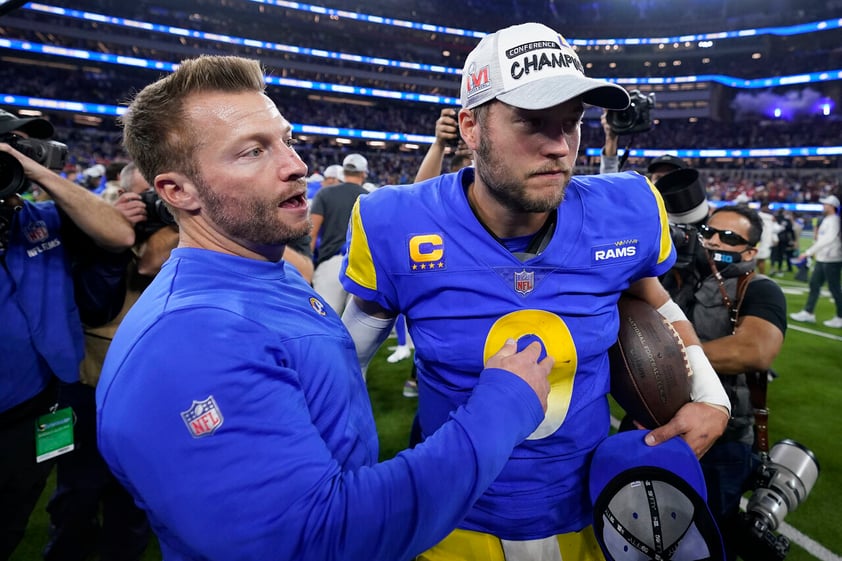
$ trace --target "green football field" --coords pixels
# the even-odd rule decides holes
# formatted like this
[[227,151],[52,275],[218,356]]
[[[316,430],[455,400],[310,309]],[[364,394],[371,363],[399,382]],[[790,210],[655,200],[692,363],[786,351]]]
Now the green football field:
[[[785,523],[792,528],[788,533],[796,536],[787,560],[792,561],[825,560],[842,561],[842,533],[839,529],[842,518],[839,513],[842,502],[842,447],[838,445],[842,425],[834,412],[835,408],[842,407],[842,330],[823,327],[820,322],[833,316],[833,305],[826,291],[815,310],[819,321],[815,326],[790,322],[783,349],[773,367],[779,375],[769,386],[770,440],[772,444],[784,438],[795,440],[813,451],[818,459],[821,469],[818,480],[811,494],[797,510],[786,517]],[[401,388],[411,368],[409,359],[392,365],[386,362],[389,351],[384,345],[369,368],[368,382],[381,442],[381,459],[389,458],[405,448],[416,401],[402,396]],[[32,561],[40,559],[40,551],[46,541],[47,519],[44,508],[51,489],[47,489],[34,513],[24,542],[13,557],[12,561]],[[799,311],[806,298],[806,284],[794,280],[792,274],[777,279],[787,294],[789,312]],[[145,555],[145,560],[160,560],[160,554],[154,542]]]

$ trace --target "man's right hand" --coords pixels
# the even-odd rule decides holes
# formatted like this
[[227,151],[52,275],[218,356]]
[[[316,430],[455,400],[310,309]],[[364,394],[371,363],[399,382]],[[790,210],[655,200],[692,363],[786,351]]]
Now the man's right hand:
[[451,108],[445,108],[441,110],[439,119],[436,121],[435,132],[436,142],[442,146],[452,144],[458,137],[458,123],[456,119],[457,115],[456,111]]
[[548,377],[554,365],[554,359],[548,355],[543,361],[538,362],[541,351],[541,344],[537,341],[530,344],[521,352],[517,352],[517,343],[510,339],[504,345],[502,349],[488,359],[485,366],[489,368],[497,368],[509,371],[524,380],[535,392],[541,403],[543,411],[547,411],[547,401],[550,388]]
[[139,194],[131,192],[124,192],[119,197],[114,204],[115,209],[119,210],[123,215],[133,226],[141,222],[147,220],[146,206]]

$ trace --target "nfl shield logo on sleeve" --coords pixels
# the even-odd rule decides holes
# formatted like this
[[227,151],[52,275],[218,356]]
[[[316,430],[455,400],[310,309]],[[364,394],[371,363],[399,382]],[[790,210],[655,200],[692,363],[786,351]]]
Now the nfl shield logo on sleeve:
[[212,395],[203,401],[193,401],[191,407],[186,411],[180,413],[182,418],[194,439],[212,434],[216,429],[220,427],[224,420],[220,410]]

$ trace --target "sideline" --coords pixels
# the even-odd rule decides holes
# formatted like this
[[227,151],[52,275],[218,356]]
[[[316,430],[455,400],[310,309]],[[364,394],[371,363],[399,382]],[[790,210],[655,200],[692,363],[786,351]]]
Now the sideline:
[[842,341],[842,336],[833,334],[804,327],[802,325],[788,322],[787,329],[789,330],[793,330],[814,335],[837,341]]

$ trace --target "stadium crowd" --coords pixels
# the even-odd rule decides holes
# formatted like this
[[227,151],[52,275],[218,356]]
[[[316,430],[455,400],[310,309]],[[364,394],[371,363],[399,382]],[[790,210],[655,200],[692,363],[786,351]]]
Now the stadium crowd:
[[[439,31],[401,28],[401,48],[397,50],[382,24],[358,20],[350,24],[335,16],[324,16],[301,10],[286,10],[258,3],[231,4],[221,0],[170,3],[166,6],[143,2],[119,5],[103,0],[74,2],[71,7],[191,31],[187,33],[150,32],[135,27],[60,16],[28,9],[20,10],[7,19],[1,31],[8,38],[49,44],[53,46],[173,62],[198,53],[230,51],[235,40],[237,53],[258,57],[270,64],[275,61],[280,76],[346,85],[397,89],[408,92],[454,94],[458,81],[453,73],[421,68],[390,72],[388,59],[458,69],[477,39]],[[649,77],[716,73],[747,79],[786,75],[795,69],[834,69],[842,62],[841,31],[832,27],[818,34],[770,37],[759,50],[764,55],[757,58],[754,45],[733,39],[722,42],[721,54],[677,43],[666,49],[664,44],[586,47],[581,56],[592,74],[606,78]],[[656,36],[657,23],[676,9],[666,1],[635,2],[631,12],[614,3],[593,3],[556,10],[553,2],[529,6],[529,17],[534,17],[535,10],[547,9],[549,19],[575,19],[579,39],[629,36],[630,22],[640,17],[649,36]],[[694,2],[681,4],[682,17],[667,29],[668,35],[721,31],[742,22],[733,3],[724,2],[711,8]],[[770,11],[754,24],[772,25],[834,17],[835,2],[816,2],[786,10],[787,0],[778,0],[783,12]],[[243,38],[279,46],[278,28],[284,29],[282,47],[278,50],[247,43]],[[513,24],[522,10],[516,0],[504,12]],[[364,15],[377,9],[368,3],[355,8]],[[377,58],[374,64],[355,60],[353,55]],[[422,21],[441,21],[441,6],[437,13]],[[328,50],[352,56],[325,58]],[[425,15],[415,11],[406,15],[414,21]],[[195,30],[213,35],[203,39],[191,32]],[[687,18],[686,8],[691,14],[699,10],[699,18]],[[493,11],[487,7],[480,12],[492,18]],[[383,6],[385,14],[397,8]],[[681,21],[694,22],[682,29]],[[600,28],[590,28],[590,23],[597,23]],[[709,29],[703,23],[711,17]],[[353,11],[349,5],[340,9]],[[468,30],[476,27],[466,22]]]

